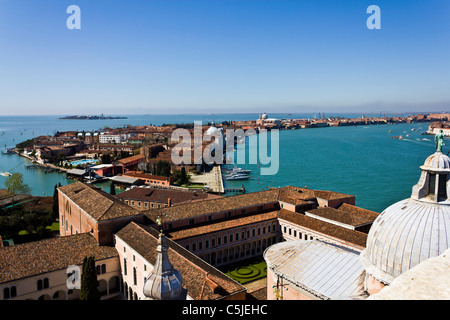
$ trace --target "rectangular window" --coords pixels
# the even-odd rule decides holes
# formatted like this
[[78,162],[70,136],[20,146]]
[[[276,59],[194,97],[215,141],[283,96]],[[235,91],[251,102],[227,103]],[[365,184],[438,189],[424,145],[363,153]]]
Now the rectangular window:
[[446,177],[448,177],[444,174],[439,174],[439,184],[438,189],[439,187],[438,194],[438,201],[442,201],[446,199],[447,198],[446,189]]
[[436,175],[434,174],[429,174],[429,194],[435,194]]

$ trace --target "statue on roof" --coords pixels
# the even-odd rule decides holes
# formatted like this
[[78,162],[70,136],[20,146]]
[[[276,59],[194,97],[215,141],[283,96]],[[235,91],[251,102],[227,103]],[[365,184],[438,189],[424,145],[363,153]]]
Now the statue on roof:
[[442,152],[442,147],[445,145],[444,140],[444,134],[442,129],[435,135],[436,151],[437,152]]

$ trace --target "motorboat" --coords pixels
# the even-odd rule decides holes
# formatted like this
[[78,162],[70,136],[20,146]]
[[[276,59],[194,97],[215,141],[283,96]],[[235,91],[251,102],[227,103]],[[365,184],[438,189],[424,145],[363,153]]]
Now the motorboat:
[[0,172],[0,175],[3,176],[7,177],[11,176],[11,173],[7,172]]
[[232,173],[241,173],[248,174],[252,171],[251,170],[243,169],[239,167],[236,166],[236,165],[231,169],[227,169],[227,172]]
[[226,180],[247,180],[249,177],[249,175],[245,173],[237,173],[231,172],[233,173],[230,173],[225,176]]

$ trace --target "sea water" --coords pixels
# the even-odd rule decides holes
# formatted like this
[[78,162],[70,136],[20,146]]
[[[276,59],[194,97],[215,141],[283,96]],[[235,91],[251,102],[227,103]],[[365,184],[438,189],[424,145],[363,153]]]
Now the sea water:
[[[279,169],[276,175],[260,175],[261,164],[238,164],[243,168],[252,170],[249,180],[230,181],[224,180],[225,188],[239,187],[243,184],[247,192],[266,190],[271,187],[281,187],[289,185],[321,190],[327,190],[356,195],[356,205],[379,213],[392,203],[410,197],[412,185],[417,184],[420,174],[419,166],[423,164],[426,158],[435,151],[434,137],[421,134],[429,127],[427,123],[376,125],[314,128],[290,130],[279,130]],[[204,115],[132,115],[125,119],[93,120],[61,120],[56,116],[16,116],[0,117],[0,148],[13,147],[20,142],[41,135],[54,135],[56,131],[79,130],[102,130],[105,126],[120,127],[127,125],[159,125],[171,123],[192,123],[199,120],[205,124],[212,121],[251,120],[257,119],[258,114],[206,114]],[[15,155],[0,154],[0,172],[19,172],[23,174],[25,183],[29,185],[33,195],[52,196],[55,184],[64,185],[73,182],[60,173],[46,173],[41,170],[28,170],[25,166],[31,164],[28,159]],[[275,118],[313,118],[314,114],[270,114]],[[257,152],[247,138],[247,143],[237,145],[237,152],[246,147],[246,153]],[[99,184],[104,190],[109,191],[109,183]],[[0,188],[4,188],[5,177],[0,176]],[[405,138],[401,140],[391,138],[401,135]],[[345,117],[357,117],[362,115],[341,115]]]

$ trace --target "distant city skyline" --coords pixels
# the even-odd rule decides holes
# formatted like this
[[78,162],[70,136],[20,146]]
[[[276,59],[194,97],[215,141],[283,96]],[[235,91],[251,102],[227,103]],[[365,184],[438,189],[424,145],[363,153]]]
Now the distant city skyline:
[[[147,114],[244,113],[373,113],[444,112],[450,109],[450,2],[446,0],[414,1],[361,0],[339,1],[326,0],[312,1],[288,0],[208,0],[96,1],[78,0],[50,1],[2,0],[0,6],[0,115]],[[371,15],[365,11],[372,4],[381,8],[381,30],[369,30],[365,23]],[[70,15],[66,11],[71,4],[81,8],[81,29],[68,30],[66,22]]]

